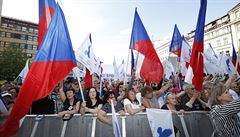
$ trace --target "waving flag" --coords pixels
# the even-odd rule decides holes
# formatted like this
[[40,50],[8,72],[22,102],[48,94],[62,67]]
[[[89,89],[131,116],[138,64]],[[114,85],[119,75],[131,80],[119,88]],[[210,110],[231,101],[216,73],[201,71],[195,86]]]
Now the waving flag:
[[205,47],[203,55],[204,61],[204,68],[206,72],[206,73],[214,75],[219,74],[221,74],[221,67],[218,66],[218,60],[217,56],[214,51],[210,44],[208,44],[206,48]]
[[239,74],[240,72],[240,66],[239,62],[237,63],[237,61],[239,61],[237,58],[237,55],[235,50],[234,45],[232,45],[233,49],[232,54],[232,62],[235,67],[236,65],[237,64],[237,70]]
[[113,132],[115,137],[122,137],[120,128],[119,123],[117,118],[116,113],[112,99],[111,101],[112,114],[112,118]]
[[17,98],[12,110],[7,120],[3,126],[0,130],[0,137],[8,137],[14,135],[17,131],[19,127],[19,121],[29,110],[33,102],[37,100],[47,96],[61,80],[63,80],[65,76],[69,74],[71,71],[76,65],[76,61],[74,53],[72,47],[72,45],[67,26],[64,15],[58,4],[56,10],[49,25],[48,30],[40,48],[33,62],[22,87]]
[[219,56],[219,68],[222,68],[223,70],[223,74],[227,74],[231,75],[235,73],[235,68],[232,62],[228,56],[227,57],[225,53],[221,53]]
[[100,59],[96,57],[93,51],[92,41],[91,32],[86,38],[79,48],[77,50],[75,53],[77,61],[84,65],[90,72],[91,76],[94,73],[98,73],[96,74],[100,75],[99,70],[100,63]]
[[1,93],[0,95],[0,112],[5,113],[9,112],[8,111],[7,107],[3,99]]
[[171,62],[169,61],[165,61],[165,71],[166,77],[165,78],[169,80],[172,80],[173,79],[173,75],[175,71],[174,72],[174,68]]
[[131,48],[131,75],[133,75],[133,71],[135,70],[134,66],[135,68],[134,61],[135,61],[134,58],[133,50]]
[[86,72],[84,82],[84,88],[85,90],[91,87],[92,87],[93,83],[92,76],[90,73],[90,72],[86,67]]
[[182,36],[182,40],[181,53],[180,60],[181,72],[184,77],[186,74],[187,69],[189,65],[192,51],[190,46],[187,41],[184,37],[185,36]]
[[17,79],[18,83],[23,83],[26,77],[29,70],[29,64],[28,66],[29,60],[29,58],[26,62],[25,66],[21,72],[20,73],[18,77],[18,81]]
[[171,43],[169,50],[169,52],[171,52],[175,54],[176,54],[179,58],[181,54],[181,50],[182,38],[178,28],[176,24],[175,25],[174,30]]
[[119,73],[118,68],[116,62],[115,55],[113,61],[114,75],[114,79],[118,79],[119,77]]
[[201,4],[199,12],[195,35],[192,51],[192,53],[190,61],[190,65],[189,65],[185,80],[185,82],[189,83],[194,85],[196,90],[200,91],[202,89],[203,77],[203,58],[202,54],[204,49],[204,29],[206,12],[207,4],[207,0],[201,0]]
[[46,33],[52,17],[54,13],[56,7],[56,3],[55,0],[39,0],[39,21],[38,28],[39,26],[38,31],[38,48],[39,48]]
[[167,110],[155,109],[147,109],[147,116],[150,126],[153,136],[154,137],[175,137],[174,130],[173,126],[172,115],[171,111]]
[[163,67],[157,54],[151,41],[139,16],[137,12],[137,10],[135,10],[135,15],[133,25],[131,38],[130,45],[130,49],[133,49],[137,51],[143,55],[144,57],[141,67],[140,72],[140,76],[147,81],[151,81],[157,83],[158,83],[161,81],[163,73]]

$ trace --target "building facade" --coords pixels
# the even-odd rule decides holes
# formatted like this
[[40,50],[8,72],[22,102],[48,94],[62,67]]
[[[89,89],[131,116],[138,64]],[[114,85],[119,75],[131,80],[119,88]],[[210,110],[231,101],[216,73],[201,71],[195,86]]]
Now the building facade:
[[30,58],[34,57],[35,56],[37,52],[38,38],[38,24],[31,22],[21,20],[8,17],[1,16],[0,35],[0,48],[11,46],[14,46],[15,48],[19,48],[23,49],[24,54]]
[[[230,56],[232,55],[232,44],[238,52],[240,45],[240,3],[234,7],[225,15],[205,25],[204,41],[204,45],[206,45],[211,44],[216,54],[223,52]],[[166,60],[169,55],[169,49],[171,41],[171,39],[170,39],[163,43],[159,42],[154,42],[158,54],[161,60],[162,61]],[[195,30],[190,32],[185,36],[191,46],[192,46],[195,34]]]

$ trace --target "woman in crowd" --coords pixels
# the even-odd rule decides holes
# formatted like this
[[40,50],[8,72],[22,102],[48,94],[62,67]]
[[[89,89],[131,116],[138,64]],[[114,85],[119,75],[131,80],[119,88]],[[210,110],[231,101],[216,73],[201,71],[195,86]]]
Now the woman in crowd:
[[128,114],[133,115],[139,112],[140,112],[146,108],[143,106],[141,106],[141,105],[137,99],[136,100],[135,92],[132,90],[128,90],[125,95],[124,104],[124,106],[125,112],[130,113]]
[[153,89],[152,88],[148,86],[144,87],[139,91],[141,91],[142,101],[143,106],[147,108],[160,108],[159,104],[158,103],[158,96],[159,98],[161,94],[165,94],[163,93],[168,90],[171,86],[172,88],[172,83],[169,83],[167,84],[161,88],[161,89],[154,92],[153,93]]
[[85,102],[83,103],[82,103],[80,112],[82,113],[80,114],[89,113],[95,114],[99,111],[98,110],[102,108],[102,102],[99,97],[99,91],[98,93],[95,87],[90,87],[92,88],[89,88],[86,100],[86,104]]
[[171,92],[168,92],[165,96],[165,103],[161,108],[161,109],[170,110],[174,113],[175,113],[180,110],[180,107],[177,105],[178,101],[177,103],[177,98],[175,94]]
[[64,111],[58,113],[58,116],[61,117],[67,114],[75,114],[79,112],[80,106],[80,102],[79,100],[75,98],[75,91],[72,89],[71,88],[66,91],[66,92],[65,94],[63,90],[61,87],[60,92],[61,98],[64,103],[63,102],[64,107]]
[[211,88],[211,94],[209,100],[212,107],[210,114],[213,124],[215,128],[214,137],[240,137],[240,119],[237,114],[238,113],[240,112],[240,100],[233,100],[232,96],[229,94],[229,90],[224,87],[226,86],[220,85],[216,85]]

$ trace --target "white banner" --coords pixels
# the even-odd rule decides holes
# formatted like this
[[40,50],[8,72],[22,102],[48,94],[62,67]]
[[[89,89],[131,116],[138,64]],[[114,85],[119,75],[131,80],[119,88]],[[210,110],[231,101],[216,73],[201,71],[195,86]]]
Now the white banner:
[[147,116],[149,121],[150,127],[152,131],[153,137],[175,137],[174,128],[173,129],[172,115],[171,111],[167,110],[155,109],[147,109]]

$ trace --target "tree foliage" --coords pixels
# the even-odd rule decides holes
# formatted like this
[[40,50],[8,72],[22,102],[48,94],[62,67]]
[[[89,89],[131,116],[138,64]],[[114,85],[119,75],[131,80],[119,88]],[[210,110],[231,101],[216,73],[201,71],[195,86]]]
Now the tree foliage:
[[6,80],[11,81],[15,79],[24,67],[26,62],[27,58],[22,49],[17,48],[13,45],[9,45],[8,47],[4,47],[0,49],[0,80]]

